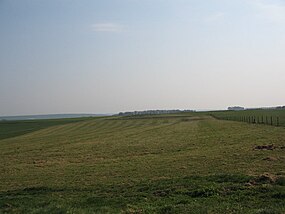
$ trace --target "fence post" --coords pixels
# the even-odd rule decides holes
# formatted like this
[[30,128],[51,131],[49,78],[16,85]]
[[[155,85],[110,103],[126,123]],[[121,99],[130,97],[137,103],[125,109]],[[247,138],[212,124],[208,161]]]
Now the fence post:
[[268,123],[268,116],[266,116],[266,126]]
[[273,117],[271,115],[271,125],[273,125]]
[[279,117],[277,117],[277,126],[279,126]]

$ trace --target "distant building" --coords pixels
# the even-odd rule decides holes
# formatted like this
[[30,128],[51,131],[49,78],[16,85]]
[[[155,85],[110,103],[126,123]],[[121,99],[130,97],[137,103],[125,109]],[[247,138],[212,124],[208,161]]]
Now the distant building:
[[243,107],[237,106],[233,106],[235,107],[228,107],[228,110],[237,111],[245,110],[245,108]]

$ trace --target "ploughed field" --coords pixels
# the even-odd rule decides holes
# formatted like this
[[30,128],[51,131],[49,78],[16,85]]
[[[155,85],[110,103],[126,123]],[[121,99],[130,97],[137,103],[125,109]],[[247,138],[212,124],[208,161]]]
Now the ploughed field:
[[219,120],[200,113],[174,115],[133,117],[112,117],[59,120],[0,122],[0,213],[129,213],[285,213],[285,128],[265,125]]

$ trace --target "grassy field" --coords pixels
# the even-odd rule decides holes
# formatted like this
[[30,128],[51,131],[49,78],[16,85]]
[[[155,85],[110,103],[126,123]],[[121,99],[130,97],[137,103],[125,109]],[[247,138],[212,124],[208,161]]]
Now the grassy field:
[[[255,121],[255,123],[262,123],[266,124],[266,117],[267,119],[267,124],[271,124],[271,116],[272,118],[272,125],[277,126],[277,125],[281,126],[285,126],[285,109],[258,109],[259,110],[255,110],[235,111],[222,111],[210,112],[209,114],[213,116],[218,119],[224,119],[229,120],[240,121],[246,119],[247,122],[251,122],[252,124],[252,117],[254,117]],[[277,123],[277,118],[279,119],[279,123]]]
[[199,113],[177,115],[138,117],[111,117],[76,120],[39,121],[32,123],[17,122],[0,124],[0,213],[190,213],[285,213],[285,127],[278,127],[221,120]]
[[84,117],[82,118],[60,119],[56,119],[38,120],[31,120],[11,121],[0,121],[0,140],[3,139],[17,136],[22,135],[42,129],[57,125],[61,125],[76,122],[84,121],[92,119],[93,118]]

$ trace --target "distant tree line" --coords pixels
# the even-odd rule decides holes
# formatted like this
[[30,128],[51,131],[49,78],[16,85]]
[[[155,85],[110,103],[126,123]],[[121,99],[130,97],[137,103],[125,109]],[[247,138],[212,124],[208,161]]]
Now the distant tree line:
[[249,110],[257,110],[272,109],[285,109],[285,106],[269,107],[252,108],[247,108],[239,106],[235,106],[231,107],[228,107],[228,110],[232,111],[236,111]]
[[126,116],[143,115],[151,115],[166,114],[181,113],[190,112],[194,112],[194,110],[144,110],[146,111],[141,111],[125,112],[121,112],[117,115],[122,116]]
[[234,106],[232,107],[228,107],[228,110],[235,110],[233,111],[245,110],[245,108],[243,107],[238,106]]

